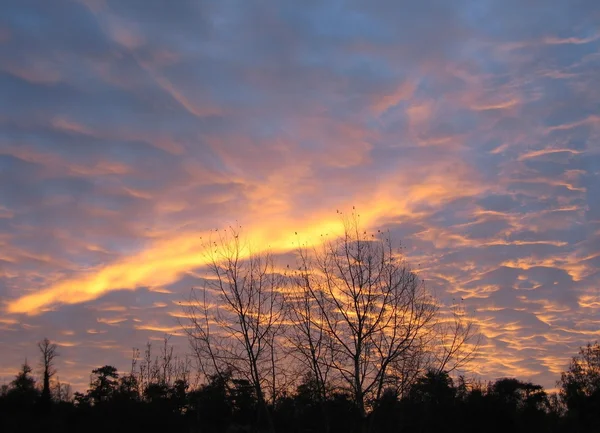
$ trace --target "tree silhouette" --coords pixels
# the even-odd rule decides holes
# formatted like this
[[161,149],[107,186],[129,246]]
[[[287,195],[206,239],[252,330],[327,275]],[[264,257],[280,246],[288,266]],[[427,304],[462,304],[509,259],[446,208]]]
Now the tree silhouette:
[[139,384],[137,377],[133,374],[128,374],[120,377],[116,391],[116,393],[120,399],[129,400],[138,400],[140,396]]
[[[82,431],[91,432],[203,432],[208,433],[259,432],[271,428],[264,419],[257,424],[256,415],[260,408],[254,385],[244,377],[235,377],[232,371],[208,377],[203,385],[190,389],[187,380],[176,379],[164,381],[163,357],[161,353],[158,364],[152,363],[152,369],[161,373],[142,391],[135,373],[119,374],[115,367],[107,365],[93,370],[88,392],[76,392],[73,400],[68,399],[52,406],[52,411],[40,412],[38,403],[42,396],[26,362],[12,381],[0,389],[0,429],[1,433]],[[598,433],[597,369],[598,345],[588,345],[575,356],[559,382],[563,387],[560,398],[546,393],[542,386],[514,378],[502,378],[486,384],[461,377],[454,379],[448,373],[434,368],[416,377],[407,391],[400,395],[394,384],[387,386],[378,399],[369,402],[368,427],[373,433],[406,432],[430,433],[444,431],[509,433]],[[324,402],[311,371],[307,369],[296,385],[282,392],[270,409],[274,431],[282,433],[317,432],[323,429],[321,406],[325,407],[330,421],[330,433],[359,432],[364,426],[351,389],[328,388]],[[568,392],[572,392],[573,400],[563,405]]]
[[202,426],[207,430],[213,432],[226,430],[231,420],[233,408],[233,404],[229,390],[231,377],[231,373],[225,372],[221,375],[216,375],[209,377],[207,383],[201,386],[199,389],[191,391],[188,395],[189,404],[197,423]]
[[[470,352],[462,353],[473,334],[473,327],[464,324],[465,316],[455,315],[453,326],[437,326],[438,304],[425,288],[423,283],[393,247],[391,240],[386,234],[371,235],[361,228],[358,215],[352,214],[344,223],[344,231],[341,237],[323,243],[322,247],[311,252],[301,249],[299,270],[294,281],[294,296],[290,305],[294,346],[312,372],[322,396],[324,392],[324,374],[337,385],[349,390],[360,415],[363,430],[368,430],[367,416],[374,402],[380,399],[385,389],[401,382],[406,374],[401,368],[415,365],[415,358],[431,353],[430,359],[438,361],[438,371],[442,370],[458,353],[464,361]],[[441,335],[436,334],[436,330],[443,330]]]
[[431,404],[435,405],[439,405],[451,400],[454,399],[456,391],[452,379],[447,372],[440,372],[433,370],[429,370],[426,375],[418,379],[411,389],[408,398],[414,402]]
[[26,360],[22,365],[21,369],[14,379],[10,384],[8,394],[7,392],[7,397],[17,403],[22,405],[29,406],[33,405],[39,397],[39,393],[36,387],[36,381],[31,375],[32,370]]
[[567,370],[561,374],[561,378],[558,382],[560,389],[560,395],[566,405],[569,415],[573,422],[577,424],[578,428],[591,429],[596,429],[600,430],[600,346],[597,342],[593,344],[589,343],[584,347],[580,348],[579,354],[573,357]]
[[38,348],[40,352],[40,364],[43,374],[43,386],[40,399],[41,404],[46,407],[50,404],[51,398],[50,382],[52,378],[56,373],[54,362],[55,358],[58,356],[56,344],[51,343],[48,338],[44,338],[42,341],[38,342]]
[[113,396],[117,389],[119,375],[115,366],[106,365],[105,366],[92,370],[92,377],[90,385],[89,396],[92,402],[96,404],[109,401]]
[[[331,336],[322,325],[325,320],[324,310],[314,301],[313,296],[325,297],[323,293],[312,293],[313,263],[306,250],[299,247],[298,254],[300,261],[300,266],[297,272],[292,275],[291,282],[292,287],[285,296],[285,310],[289,325],[285,335],[290,347],[290,356],[299,363],[299,370],[310,372],[302,374],[303,380],[296,389],[299,395],[308,397],[307,400],[317,403],[321,412],[320,417],[322,421],[322,432],[328,433],[330,429],[329,418],[326,408],[326,402],[330,393],[329,384],[329,376],[331,369],[331,363],[322,361],[327,357],[331,356]],[[323,298],[320,304],[324,304]]]
[[273,260],[270,254],[254,254],[250,246],[244,243],[235,229],[231,229],[220,234],[207,247],[208,266],[211,276],[199,297],[193,291],[186,313],[189,322],[185,327],[202,371],[206,376],[223,375],[230,371],[241,384],[243,378],[253,389],[253,393],[258,403],[257,424],[263,415],[271,432],[274,428],[269,408],[276,400],[281,384],[280,370],[282,353],[278,348],[278,336],[282,333],[283,313],[280,289],[283,284],[282,276],[275,271]]

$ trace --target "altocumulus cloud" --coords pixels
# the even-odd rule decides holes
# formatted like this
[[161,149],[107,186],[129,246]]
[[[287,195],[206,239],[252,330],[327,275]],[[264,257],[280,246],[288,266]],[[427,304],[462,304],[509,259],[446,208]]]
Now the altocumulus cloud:
[[210,229],[239,223],[255,245],[269,247],[284,258],[298,238],[317,243],[321,233],[336,234],[339,227],[336,211],[357,208],[367,226],[390,229],[442,301],[461,297],[484,333],[481,355],[471,369],[485,378],[514,375],[551,386],[576,346],[598,337],[600,241],[600,75],[600,11],[594,1],[455,1],[238,2],[65,0],[50,2],[7,0],[0,18],[0,271],[2,375],[8,376],[24,356],[35,356],[31,342],[48,335],[61,345],[60,367],[72,375],[60,378],[84,386],[95,362],[123,364],[132,346],[177,330],[178,303],[202,278],[202,239]]

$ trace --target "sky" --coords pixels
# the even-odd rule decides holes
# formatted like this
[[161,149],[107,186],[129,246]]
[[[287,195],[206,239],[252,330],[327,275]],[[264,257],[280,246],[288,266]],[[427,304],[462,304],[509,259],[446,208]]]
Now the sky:
[[552,388],[578,347],[599,337],[600,325],[600,6],[596,0],[259,1],[57,0],[4,0],[0,22],[0,381],[10,381],[25,358],[35,365],[37,341],[46,336],[59,345],[58,377],[78,388],[86,387],[91,369],[108,363],[127,370],[132,349],[168,335],[181,353],[188,349],[177,320],[191,288],[202,286],[203,234],[238,223],[257,250],[269,249],[292,263],[295,242],[319,243],[320,234],[336,235],[341,229],[339,212],[358,212],[365,227],[389,230],[430,289],[446,304],[460,298],[482,334],[481,347],[469,373],[484,380],[513,376]]

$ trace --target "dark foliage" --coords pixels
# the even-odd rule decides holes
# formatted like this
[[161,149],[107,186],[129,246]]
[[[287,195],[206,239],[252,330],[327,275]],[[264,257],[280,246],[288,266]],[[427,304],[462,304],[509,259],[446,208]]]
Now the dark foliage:
[[[341,390],[331,390],[324,402],[309,374],[295,390],[281,396],[268,407],[275,431],[301,433],[363,433],[460,431],[468,432],[597,432],[600,424],[600,346],[596,344],[582,348],[558,383],[561,391],[558,395],[548,395],[541,386],[511,378],[502,378],[487,384],[469,383],[462,376],[454,380],[445,372],[430,371],[416,380],[405,395],[398,395],[397,389],[386,389],[378,401],[371,402],[366,426],[361,420],[361,412],[353,402],[351,393]],[[167,369],[155,368],[156,374],[120,374],[115,367],[107,365],[92,370],[89,389],[66,399],[55,395],[48,407],[42,393],[48,384],[38,385],[28,364],[24,363],[12,382],[2,388],[0,395],[0,431],[8,433],[19,432],[193,432],[213,433],[256,432],[270,430],[270,424],[264,417],[253,386],[248,380],[234,377],[230,372],[210,377],[200,386],[191,390],[185,376],[169,375]],[[148,371],[146,365],[139,371]]]

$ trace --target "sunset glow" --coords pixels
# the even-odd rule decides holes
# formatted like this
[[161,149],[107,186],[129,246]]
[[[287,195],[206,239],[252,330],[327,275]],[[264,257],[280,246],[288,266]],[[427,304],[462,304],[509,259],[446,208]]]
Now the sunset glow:
[[513,375],[551,388],[577,347],[599,338],[600,304],[600,10],[594,1],[560,2],[489,1],[361,2],[165,2],[78,0],[28,2],[8,0],[0,17],[0,354],[0,378],[9,378],[25,357],[35,358],[33,342],[48,336],[60,346],[59,370],[68,365],[74,387],[87,385],[89,370],[99,363],[126,367],[132,348],[171,333],[178,351],[188,350],[177,320],[192,287],[201,287],[207,241],[215,231],[238,226],[255,252],[272,251],[279,266],[296,265],[293,253],[299,244],[315,246],[342,233],[341,215],[355,211],[369,230],[388,230],[414,268],[443,304],[461,301],[482,334],[481,347],[468,372],[484,380]]

